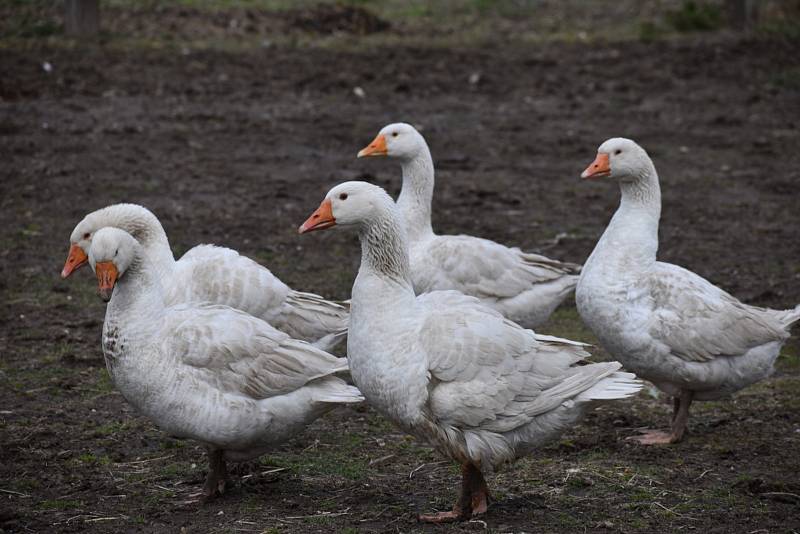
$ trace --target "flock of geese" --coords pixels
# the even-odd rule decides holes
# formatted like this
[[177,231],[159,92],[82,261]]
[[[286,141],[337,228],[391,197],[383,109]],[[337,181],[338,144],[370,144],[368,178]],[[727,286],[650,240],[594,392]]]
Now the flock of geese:
[[[430,523],[465,519],[486,512],[490,497],[484,476],[560,435],[596,403],[627,398],[639,392],[643,378],[675,398],[675,412],[668,432],[651,431],[632,438],[643,444],[675,443],[684,437],[691,402],[724,397],[769,375],[792,324],[800,320],[800,306],[785,312],[746,305],[687,269],[656,261],[661,203],[658,175],[646,151],[630,139],[614,138],[603,143],[582,178],[615,180],[621,188],[621,204],[583,268],[472,236],[435,234],[430,223],[435,168],[425,139],[411,125],[400,123],[386,126],[358,156],[389,156],[402,165],[403,188],[396,202],[380,187],[363,182],[347,181],[330,190],[318,208],[298,229],[301,234],[336,227],[355,229],[361,242],[361,262],[350,302],[338,303],[288,287],[266,268],[228,248],[200,244],[175,261],[163,226],[146,207],[120,203],[88,214],[73,230],[64,278],[87,262],[96,274],[100,295],[108,302],[102,337],[103,354],[113,383],[129,403],[170,435],[198,440],[209,449],[209,469],[202,496],[209,499],[224,491],[227,461],[248,461],[291,437],[337,405],[366,401],[400,428],[426,442],[462,466],[462,491],[452,510],[419,516]],[[533,332],[574,291],[580,316],[615,362],[588,363],[587,344]],[[347,359],[327,352],[346,339]]]

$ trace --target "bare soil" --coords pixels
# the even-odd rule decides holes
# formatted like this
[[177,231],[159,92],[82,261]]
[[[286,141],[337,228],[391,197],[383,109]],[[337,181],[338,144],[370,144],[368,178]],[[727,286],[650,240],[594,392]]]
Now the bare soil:
[[[647,147],[659,170],[664,195],[660,256],[694,270],[749,303],[785,309],[800,302],[800,194],[800,42],[783,38],[714,34],[653,42],[494,44],[462,50],[391,45],[353,50],[283,45],[234,51],[33,42],[0,48],[0,384],[0,532],[25,532],[501,532],[787,532],[800,530],[800,362],[797,336],[788,343],[774,377],[723,402],[696,404],[688,441],[670,448],[645,448],[623,441],[639,427],[665,425],[670,411],[665,400],[646,394],[632,401],[601,407],[562,439],[490,480],[496,501],[484,519],[440,528],[417,524],[416,513],[448,508],[457,495],[457,471],[425,446],[395,430],[367,406],[336,411],[262,460],[239,466],[231,492],[207,506],[186,502],[202,483],[206,459],[200,446],[168,438],[126,404],[107,379],[99,343],[104,310],[87,269],[65,282],[59,278],[73,226],[89,211],[120,201],[142,203],[159,215],[178,255],[199,242],[227,245],[260,261],[291,286],[339,299],[347,298],[357,268],[358,244],[346,231],[298,237],[295,230],[334,184],[351,179],[367,179],[397,193],[400,171],[391,161],[356,161],[355,154],[388,122],[402,120],[419,125],[430,144],[437,166],[434,226],[443,233],[469,232],[573,262],[584,262],[616,207],[619,191],[611,184],[581,182],[578,177],[604,139],[624,134]],[[542,331],[592,341],[568,303]]]

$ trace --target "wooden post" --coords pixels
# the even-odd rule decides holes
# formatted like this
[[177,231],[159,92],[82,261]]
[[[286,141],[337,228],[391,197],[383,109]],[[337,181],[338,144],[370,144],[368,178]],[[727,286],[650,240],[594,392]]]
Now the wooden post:
[[65,10],[65,30],[68,35],[77,36],[88,36],[97,34],[99,30],[99,0],[64,0]]

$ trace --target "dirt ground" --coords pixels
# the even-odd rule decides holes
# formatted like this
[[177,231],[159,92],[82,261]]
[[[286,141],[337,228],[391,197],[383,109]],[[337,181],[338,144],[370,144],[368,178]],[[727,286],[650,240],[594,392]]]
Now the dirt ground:
[[[345,231],[299,237],[295,230],[335,183],[363,178],[398,192],[400,171],[391,161],[356,161],[355,154],[388,122],[402,120],[418,125],[428,140],[437,165],[434,226],[442,233],[469,232],[573,262],[584,262],[617,205],[618,189],[609,183],[582,183],[578,177],[604,139],[624,134],[647,147],[660,173],[664,197],[660,257],[694,270],[749,303],[786,309],[800,302],[800,61],[800,41],[780,35],[716,33],[655,40],[513,43],[500,38],[467,49],[403,44],[403,30],[381,28],[395,36],[384,45],[319,47],[285,43],[243,48],[121,45],[112,40],[90,45],[43,39],[6,41],[0,48],[0,412],[0,532],[678,532],[800,532],[800,344],[796,335],[786,346],[774,377],[725,401],[696,404],[688,441],[670,448],[645,448],[623,441],[639,427],[665,425],[669,413],[666,401],[651,394],[596,409],[579,428],[489,481],[497,501],[483,519],[437,528],[416,523],[416,513],[450,507],[459,486],[455,468],[363,406],[335,411],[268,456],[237,468],[234,488],[218,501],[203,506],[186,501],[202,482],[207,460],[197,444],[168,438],[126,404],[107,379],[99,342],[104,311],[87,268],[65,282],[59,276],[73,226],[89,211],[119,201],[143,203],[159,216],[178,255],[199,242],[226,245],[259,260],[292,287],[346,299],[357,269],[358,243]],[[593,341],[568,302],[541,332]]]

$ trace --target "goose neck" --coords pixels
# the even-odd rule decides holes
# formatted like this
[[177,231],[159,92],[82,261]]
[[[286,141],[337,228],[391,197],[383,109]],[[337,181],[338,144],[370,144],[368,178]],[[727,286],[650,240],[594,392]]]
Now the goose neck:
[[658,179],[654,168],[633,180],[621,182],[621,200],[618,208],[592,255],[587,262],[588,266],[584,271],[590,271],[599,265],[605,265],[620,276],[625,273],[633,273],[646,268],[656,261],[661,200]]
[[144,207],[132,204],[124,204],[110,207],[108,214],[111,220],[109,226],[113,226],[124,230],[131,234],[141,245],[150,263],[159,271],[163,273],[169,270],[175,262],[165,230],[155,215]]
[[411,288],[409,255],[405,230],[401,227],[397,214],[387,213],[367,223],[360,231],[359,236],[362,250],[361,271],[374,274],[389,283]]
[[107,320],[119,319],[124,316],[130,317],[140,324],[147,322],[156,325],[158,321],[143,321],[143,319],[151,319],[161,314],[166,307],[163,291],[159,281],[160,277],[155,268],[146,266],[140,258],[136,258],[116,283],[111,300],[108,305],[107,312]]
[[403,181],[401,192],[396,202],[404,218],[409,238],[415,240],[423,236],[433,234],[431,222],[431,208],[434,186],[434,168],[431,155],[427,146],[423,146],[413,158],[404,159],[401,164]]
[[645,166],[639,174],[632,179],[620,182],[621,196],[621,206],[628,210],[632,210],[644,212],[657,219],[660,217],[661,203],[661,195],[658,177],[652,162],[647,162],[650,164]]

